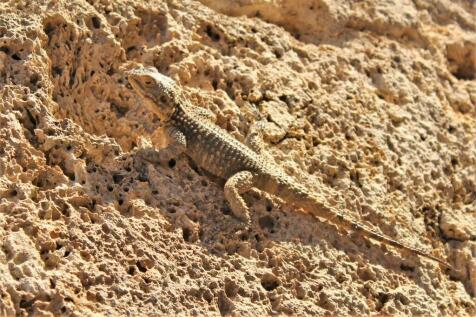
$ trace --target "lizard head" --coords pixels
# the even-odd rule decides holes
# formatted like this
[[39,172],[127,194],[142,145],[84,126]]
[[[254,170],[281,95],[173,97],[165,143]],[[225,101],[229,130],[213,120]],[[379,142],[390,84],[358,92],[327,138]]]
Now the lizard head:
[[160,73],[153,67],[140,67],[126,72],[129,83],[131,84],[135,92],[145,99],[147,107],[158,115],[163,122],[169,120],[179,102],[180,94],[180,89],[174,80]]

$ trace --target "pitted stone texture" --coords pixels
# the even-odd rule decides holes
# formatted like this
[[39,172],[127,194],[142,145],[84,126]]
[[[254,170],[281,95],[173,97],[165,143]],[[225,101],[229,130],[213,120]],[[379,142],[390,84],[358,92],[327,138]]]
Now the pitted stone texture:
[[[476,315],[474,296],[474,233],[463,219],[472,219],[476,209],[476,84],[474,79],[475,11],[469,2],[435,1],[371,1],[363,2],[307,1],[248,1],[240,6],[221,0],[220,11],[237,17],[223,15],[196,1],[42,1],[3,2],[0,12],[0,315],[104,316],[143,315],[259,315],[274,314],[317,315],[408,314]],[[410,244],[446,255],[463,270],[451,277],[427,261],[389,251],[352,235],[336,233],[335,228],[298,213],[265,195],[249,194],[244,197],[252,212],[252,233],[240,232],[239,222],[230,216],[221,185],[181,157],[167,166],[146,166],[136,159],[135,148],[143,137],[156,146],[164,140],[155,131],[160,122],[129,89],[123,72],[133,61],[153,66],[178,81],[194,104],[215,112],[217,124],[243,142],[253,123],[266,120],[265,149],[294,177],[352,216]]]

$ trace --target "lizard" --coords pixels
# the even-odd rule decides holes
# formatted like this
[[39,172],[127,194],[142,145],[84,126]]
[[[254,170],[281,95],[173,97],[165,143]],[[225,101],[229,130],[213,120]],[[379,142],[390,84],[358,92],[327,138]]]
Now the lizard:
[[409,251],[437,262],[448,268],[454,269],[444,260],[425,251],[400,242],[376,231],[348,217],[334,208],[325,205],[314,193],[285,173],[279,165],[270,161],[268,157],[262,153],[262,141],[256,140],[260,133],[250,133],[251,138],[242,143],[214,123],[214,114],[209,110],[193,105],[185,96],[182,89],[173,79],[160,73],[153,67],[145,67],[141,65],[125,72],[127,79],[135,93],[144,101],[146,106],[161,119],[169,145],[158,150],[154,148],[142,148],[139,154],[147,161],[155,163],[165,163],[183,153],[190,157],[199,167],[225,181],[224,188],[224,195],[230,206],[232,213],[247,225],[251,224],[250,210],[241,194],[255,188],[276,196],[292,206],[312,215],[318,219],[324,218],[338,227],[352,230],[381,243]]

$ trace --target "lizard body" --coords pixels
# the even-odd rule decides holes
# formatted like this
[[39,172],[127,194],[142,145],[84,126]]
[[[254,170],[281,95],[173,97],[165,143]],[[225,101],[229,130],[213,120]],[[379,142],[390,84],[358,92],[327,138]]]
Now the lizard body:
[[249,209],[240,195],[254,187],[279,197],[288,203],[319,218],[325,218],[339,227],[353,230],[382,243],[412,252],[438,262],[447,267],[452,268],[447,262],[424,251],[407,245],[392,239],[365,226],[349,218],[342,213],[322,203],[316,194],[310,191],[285,173],[278,165],[272,163],[264,155],[260,154],[259,142],[251,139],[248,146],[238,141],[224,130],[214,124],[210,118],[213,116],[204,109],[192,105],[184,96],[179,86],[170,78],[161,74],[153,67],[140,67],[128,72],[128,79],[135,91],[142,96],[149,108],[159,116],[165,125],[165,129],[170,145],[158,151],[154,149],[143,149],[142,154],[146,160],[153,162],[165,162],[184,152],[200,167],[217,176],[226,180],[224,191],[225,197],[229,203],[233,214],[248,224],[251,223]]

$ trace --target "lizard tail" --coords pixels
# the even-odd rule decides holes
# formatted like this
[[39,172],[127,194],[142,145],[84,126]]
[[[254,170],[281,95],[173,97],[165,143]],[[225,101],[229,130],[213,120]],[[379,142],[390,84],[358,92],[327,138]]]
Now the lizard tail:
[[325,205],[315,196],[309,193],[305,188],[301,188],[288,191],[288,186],[281,186],[281,196],[285,197],[287,202],[293,202],[292,204],[298,208],[302,208],[305,212],[310,213],[316,217],[327,219],[340,228],[350,229],[358,232],[363,235],[382,243],[401,249],[409,251],[437,262],[448,268],[455,270],[448,262],[438,257],[432,255],[427,252],[400,242],[393,239],[349,218],[341,212]]
[[442,259],[438,257],[432,255],[425,251],[405,244],[375,231],[353,220],[346,217],[341,213],[339,212],[330,220],[336,224],[336,225],[349,228],[377,241],[397,248],[409,251],[432,260],[437,262],[448,268],[453,269],[453,268],[449,263]]

